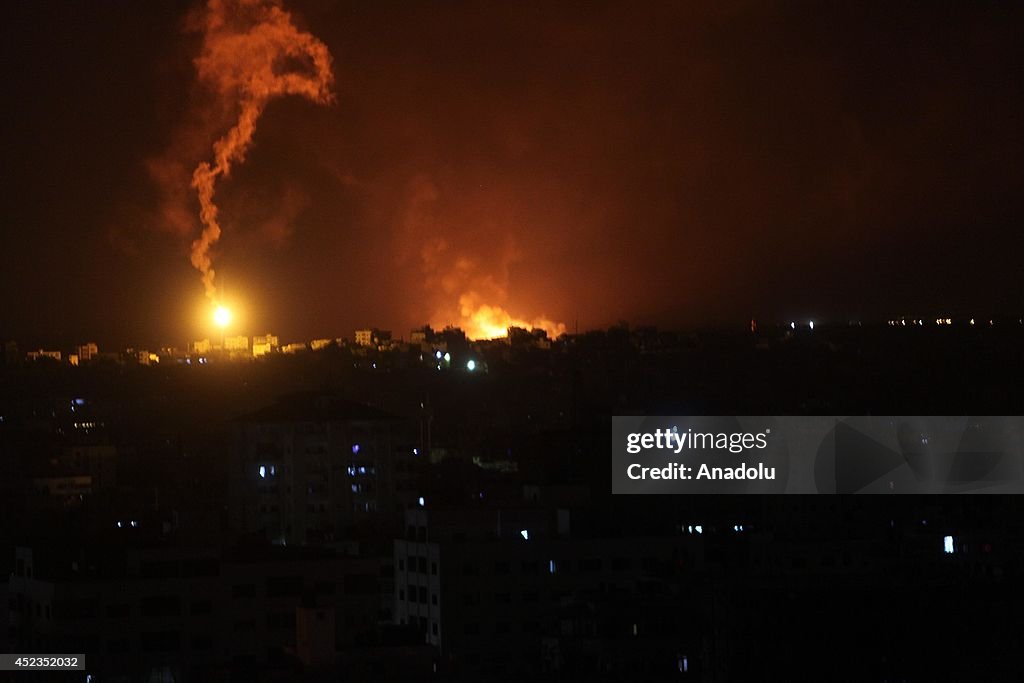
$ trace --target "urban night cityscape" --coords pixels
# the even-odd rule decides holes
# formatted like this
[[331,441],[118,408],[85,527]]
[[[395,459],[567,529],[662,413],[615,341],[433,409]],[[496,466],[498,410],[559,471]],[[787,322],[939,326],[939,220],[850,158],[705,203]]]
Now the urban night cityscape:
[[595,2],[356,2],[352,0],[170,0],[76,3],[41,0],[6,7],[0,270],[0,680],[123,683],[414,681],[1016,681],[1024,672],[1024,341],[1024,41],[1024,7],[1010,3]]

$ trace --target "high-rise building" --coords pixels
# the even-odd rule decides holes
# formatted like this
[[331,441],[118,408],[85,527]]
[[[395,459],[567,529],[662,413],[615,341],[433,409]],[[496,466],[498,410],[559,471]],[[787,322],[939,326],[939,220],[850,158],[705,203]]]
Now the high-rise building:
[[378,347],[391,341],[391,332],[387,330],[381,330],[374,328],[368,329],[355,330],[355,343],[360,346],[371,347]]
[[26,354],[27,359],[31,361],[37,361],[41,359],[48,359],[58,361],[62,360],[62,355],[60,351],[49,350],[51,351],[40,349],[35,351],[31,351]]
[[78,346],[76,350],[80,362],[87,362],[97,357],[99,353],[99,350],[97,344],[90,342]]
[[410,343],[423,345],[433,341],[435,334],[434,330],[428,325],[421,326],[410,331]]
[[279,347],[279,341],[277,336],[269,333],[266,334],[254,336],[252,340],[252,355],[257,357],[269,354],[277,351]]
[[269,407],[238,419],[229,478],[229,506],[231,522],[234,529],[247,533],[263,531],[270,540],[293,545],[340,537],[346,528],[380,514],[390,514],[397,520],[402,506],[398,502],[395,471],[396,460],[413,457],[415,425],[372,407],[316,392],[294,394]]
[[354,335],[355,343],[360,346],[373,346],[374,329],[361,329],[355,331]]
[[231,337],[225,337],[223,342],[225,351],[232,352],[247,352],[249,349],[249,338],[245,336],[233,336]]

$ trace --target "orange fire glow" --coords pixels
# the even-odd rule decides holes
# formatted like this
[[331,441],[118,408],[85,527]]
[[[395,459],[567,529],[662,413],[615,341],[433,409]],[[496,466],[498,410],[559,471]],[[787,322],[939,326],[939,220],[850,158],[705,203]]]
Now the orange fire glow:
[[550,339],[554,339],[566,332],[566,325],[541,317],[529,320],[512,316],[506,309],[500,306],[479,303],[476,296],[468,294],[460,297],[460,306],[461,318],[459,325],[471,340],[486,340],[507,337],[509,327],[517,327],[529,330],[537,328],[544,330]]

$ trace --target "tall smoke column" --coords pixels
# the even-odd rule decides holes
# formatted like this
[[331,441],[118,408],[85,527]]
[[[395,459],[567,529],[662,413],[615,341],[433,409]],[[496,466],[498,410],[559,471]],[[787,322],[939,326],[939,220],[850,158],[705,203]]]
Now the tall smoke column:
[[214,196],[217,177],[229,175],[232,165],[243,161],[253,138],[258,120],[270,100],[284,95],[301,95],[316,103],[325,104],[333,100],[331,57],[326,45],[312,35],[298,30],[292,22],[292,16],[275,0],[210,0],[198,17],[198,25],[203,34],[202,50],[195,62],[199,78],[217,94],[225,111],[237,111],[237,123],[213,145],[214,162],[201,162],[192,175],[192,186],[198,193],[203,231],[191,245],[191,263],[201,273],[206,295],[212,299],[216,298],[215,274],[210,250],[222,235]]

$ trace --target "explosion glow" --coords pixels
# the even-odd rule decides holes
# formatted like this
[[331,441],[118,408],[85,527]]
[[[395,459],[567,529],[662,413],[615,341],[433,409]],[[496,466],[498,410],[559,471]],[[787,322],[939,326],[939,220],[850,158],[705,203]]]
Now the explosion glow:
[[217,293],[210,251],[222,234],[214,194],[217,177],[229,175],[233,163],[242,162],[254,136],[256,124],[270,100],[286,95],[301,95],[314,102],[323,104],[332,101],[331,86],[333,82],[330,54],[325,44],[315,37],[296,28],[289,13],[274,0],[209,0],[201,19],[203,34],[203,49],[195,63],[200,79],[214,90],[226,110],[237,110],[237,122],[227,133],[213,144],[214,162],[201,162],[192,175],[192,187],[198,192],[203,233],[192,243],[191,263],[201,273],[207,297],[214,299]]
[[552,340],[567,332],[565,325],[543,317],[529,320],[514,317],[505,309],[499,306],[478,303],[473,295],[463,295],[460,299],[461,326],[471,340],[483,340],[503,338],[508,335],[508,328],[517,327],[529,330],[542,328]]
[[230,310],[222,305],[218,305],[214,311],[213,315],[213,319],[216,325],[221,328],[225,328],[231,323],[233,316]]
[[482,305],[475,310],[470,310],[465,313],[462,325],[468,337],[473,340],[482,340],[495,339],[507,337],[509,327],[517,327],[529,330],[536,329],[542,329],[547,333],[548,337],[554,339],[566,332],[566,325],[541,318],[531,321],[515,318],[508,313],[505,309],[498,306]]

